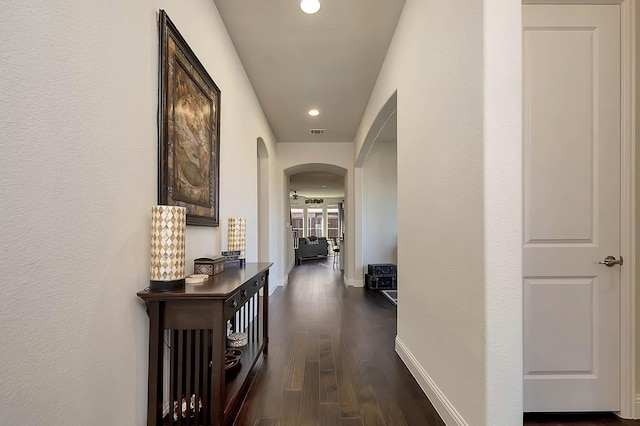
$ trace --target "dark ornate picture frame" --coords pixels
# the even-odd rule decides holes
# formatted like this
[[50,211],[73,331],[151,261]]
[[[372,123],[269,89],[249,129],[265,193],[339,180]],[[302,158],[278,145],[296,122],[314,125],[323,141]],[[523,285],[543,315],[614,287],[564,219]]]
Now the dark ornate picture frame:
[[158,204],[184,206],[187,210],[186,225],[219,226],[219,176],[220,126],[220,90],[190,48],[164,10],[160,10],[159,25],[159,103],[158,114],[159,138],[158,161]]

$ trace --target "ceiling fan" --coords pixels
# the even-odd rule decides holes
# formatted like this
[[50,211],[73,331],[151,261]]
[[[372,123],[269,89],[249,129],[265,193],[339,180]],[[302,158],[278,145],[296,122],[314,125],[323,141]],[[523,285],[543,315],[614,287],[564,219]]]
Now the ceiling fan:
[[291,196],[294,200],[298,200],[298,198],[307,198],[303,195],[298,195],[296,190],[293,190],[293,194]]

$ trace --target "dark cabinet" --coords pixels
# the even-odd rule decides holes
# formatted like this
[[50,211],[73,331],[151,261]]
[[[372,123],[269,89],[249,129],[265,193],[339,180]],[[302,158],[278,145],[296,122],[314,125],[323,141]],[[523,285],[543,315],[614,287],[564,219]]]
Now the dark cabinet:
[[[149,320],[148,425],[225,425],[232,424],[252,378],[268,349],[268,287],[270,263],[247,263],[244,267],[230,268],[200,284],[187,284],[184,290],[168,292],[157,292],[142,291],[137,294],[147,305]],[[242,353],[238,359],[238,351],[233,351],[233,362],[225,361],[225,352],[230,353],[227,349],[227,334],[232,333],[247,333],[247,346],[241,347]]]
[[368,272],[365,276],[365,288],[372,290],[397,290],[397,266],[394,264],[368,264]]

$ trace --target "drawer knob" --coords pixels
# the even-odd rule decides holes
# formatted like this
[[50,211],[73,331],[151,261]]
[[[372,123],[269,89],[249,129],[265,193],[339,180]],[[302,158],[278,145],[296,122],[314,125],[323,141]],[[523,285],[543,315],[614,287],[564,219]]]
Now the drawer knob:
[[247,291],[248,290],[244,289],[242,291],[242,296],[244,299],[247,295]]
[[236,308],[238,305],[238,304],[237,300],[233,299],[235,300],[232,300],[231,305],[232,308]]

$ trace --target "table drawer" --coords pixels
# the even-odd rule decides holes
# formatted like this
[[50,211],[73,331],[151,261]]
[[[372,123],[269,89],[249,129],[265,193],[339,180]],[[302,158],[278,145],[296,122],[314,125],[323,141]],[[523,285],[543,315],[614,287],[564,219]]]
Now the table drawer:
[[240,291],[239,291],[225,301],[224,306],[224,311],[225,317],[230,317],[241,307],[242,303],[240,295]]

